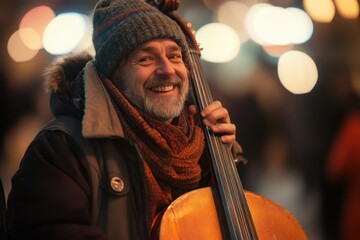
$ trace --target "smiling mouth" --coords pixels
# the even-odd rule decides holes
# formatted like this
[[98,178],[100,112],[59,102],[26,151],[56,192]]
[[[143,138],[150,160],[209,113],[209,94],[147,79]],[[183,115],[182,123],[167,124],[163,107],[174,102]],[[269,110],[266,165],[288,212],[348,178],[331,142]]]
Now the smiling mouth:
[[151,91],[156,92],[161,92],[159,93],[164,92],[168,92],[173,90],[174,88],[174,86],[173,85],[169,85],[167,86],[162,86],[150,88]]

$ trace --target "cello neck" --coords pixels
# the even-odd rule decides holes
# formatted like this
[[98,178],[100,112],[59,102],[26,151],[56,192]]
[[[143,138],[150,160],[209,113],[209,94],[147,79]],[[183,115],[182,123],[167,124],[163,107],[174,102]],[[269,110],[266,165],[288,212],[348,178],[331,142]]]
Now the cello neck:
[[[215,188],[213,188],[217,197],[215,203],[218,210],[219,216],[224,222],[221,227],[225,239],[258,239],[254,224],[252,218],[245,196],[244,190],[231,152],[228,146],[222,142],[220,138],[210,131],[207,127],[203,126],[203,130],[206,138],[208,152],[210,157],[212,171],[215,184]],[[199,110],[201,110],[211,103],[213,102],[209,87],[202,71],[200,60],[200,56],[198,51],[190,50],[190,59],[191,63],[194,68],[191,72],[191,81],[193,86],[194,94]]]

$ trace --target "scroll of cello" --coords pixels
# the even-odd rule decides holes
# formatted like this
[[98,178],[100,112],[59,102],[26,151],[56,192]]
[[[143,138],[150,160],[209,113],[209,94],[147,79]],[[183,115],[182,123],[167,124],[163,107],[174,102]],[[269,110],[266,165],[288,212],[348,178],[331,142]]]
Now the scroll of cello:
[[[307,239],[306,235],[301,226],[293,216],[285,209],[273,202],[261,196],[245,191],[242,186],[232,155],[227,145],[223,144],[220,139],[203,126],[214,184],[210,187],[193,190],[179,197],[169,206],[163,215],[160,223],[159,238],[164,240],[173,239],[206,240],[210,239],[253,240],[258,239],[265,240],[269,239],[286,240]],[[185,22],[172,12],[178,8],[179,0],[156,0],[158,1],[147,1],[158,8],[178,23],[187,38],[190,56],[191,70],[191,82],[196,102],[199,112],[213,101],[209,87],[203,73],[200,62],[200,50],[192,33]]]

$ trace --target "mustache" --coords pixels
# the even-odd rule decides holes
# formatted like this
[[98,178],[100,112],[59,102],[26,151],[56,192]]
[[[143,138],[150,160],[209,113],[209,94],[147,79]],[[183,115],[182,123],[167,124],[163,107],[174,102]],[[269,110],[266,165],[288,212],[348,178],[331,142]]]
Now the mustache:
[[181,88],[183,84],[183,82],[180,77],[176,76],[172,76],[174,77],[155,77],[151,79],[150,79],[144,84],[145,88],[151,88],[168,85],[173,85]]

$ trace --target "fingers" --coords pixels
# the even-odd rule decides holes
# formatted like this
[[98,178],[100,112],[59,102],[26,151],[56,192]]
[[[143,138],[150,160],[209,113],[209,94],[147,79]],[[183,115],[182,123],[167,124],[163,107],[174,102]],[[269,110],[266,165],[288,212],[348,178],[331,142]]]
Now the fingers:
[[204,125],[208,127],[211,131],[220,136],[223,143],[227,144],[231,147],[236,140],[236,126],[231,123],[229,113],[227,109],[222,106],[221,102],[215,101],[208,106],[201,112],[201,116],[203,117],[203,121]]
[[216,133],[220,133],[224,135],[231,135],[235,134],[236,130],[236,126],[233,124],[229,123],[225,123],[221,124],[217,124],[209,126],[208,127],[212,132]]
[[214,101],[213,103],[208,106],[201,112],[201,117],[202,115],[204,123],[206,126],[210,126],[219,123],[230,123],[230,118],[227,109],[222,106],[221,102],[217,101]]
[[234,144],[236,139],[235,135],[225,135],[221,137],[221,140],[224,144],[228,144],[230,148],[231,148],[233,144]]
[[[215,101],[212,103],[203,110],[201,111],[201,115],[204,120],[206,120],[207,126],[209,126],[218,123],[230,123],[230,119],[229,114],[226,108],[223,107],[220,101]],[[195,105],[190,105],[188,108],[189,113],[193,115],[197,114],[197,109]]]
[[216,134],[220,135],[221,137],[222,143],[229,144],[230,148],[232,145],[236,140],[236,127],[234,124],[230,124],[226,123],[224,124],[219,124],[208,126],[209,129]]

